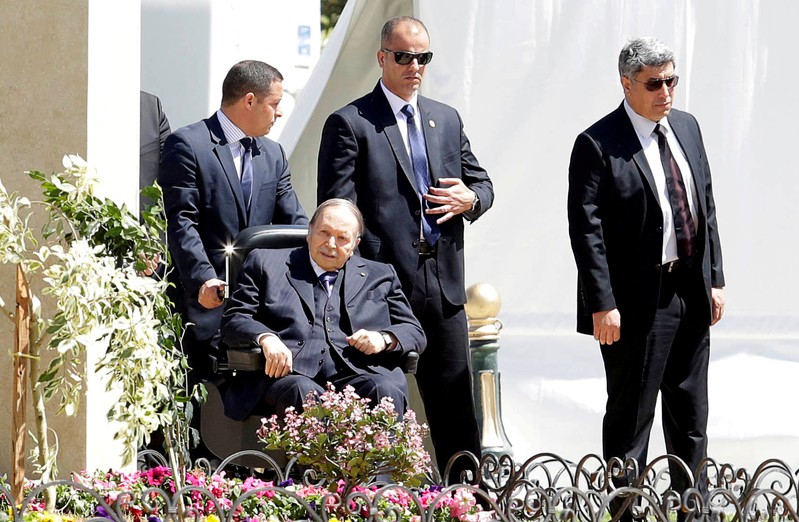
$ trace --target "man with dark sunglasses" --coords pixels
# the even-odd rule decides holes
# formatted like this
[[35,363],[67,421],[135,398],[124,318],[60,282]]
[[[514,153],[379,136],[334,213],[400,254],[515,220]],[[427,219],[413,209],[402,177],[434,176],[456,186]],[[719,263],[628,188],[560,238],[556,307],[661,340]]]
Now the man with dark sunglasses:
[[[390,19],[383,26],[377,60],[383,75],[372,92],[330,115],[323,129],[318,164],[318,203],[335,197],[352,199],[362,211],[366,229],[358,249],[362,257],[394,264],[405,293],[428,338],[428,349],[421,355],[416,376],[431,431],[438,467],[443,474],[449,459],[459,451],[468,451],[480,458],[480,441],[473,400],[465,304],[463,241],[464,223],[474,221],[491,207],[494,197],[492,182],[471,151],[459,114],[451,107],[418,95],[425,69],[433,57],[428,33],[421,20],[403,16]],[[460,472],[469,466],[467,459],[456,460],[448,479],[460,481]]]
[[[660,391],[667,452],[681,458],[694,472],[707,454],[709,327],[721,319],[724,309],[724,276],[710,169],[697,119],[672,107],[677,84],[674,52],[654,38],[639,38],[629,41],[620,52],[618,67],[625,100],[618,108],[576,137],[569,169],[568,215],[571,243],[578,270],[578,330],[599,340],[606,374],[608,396],[603,424],[603,457],[636,458],[640,470],[644,468],[657,397]],[[679,491],[691,483],[691,478],[674,465],[671,474],[672,486]]]

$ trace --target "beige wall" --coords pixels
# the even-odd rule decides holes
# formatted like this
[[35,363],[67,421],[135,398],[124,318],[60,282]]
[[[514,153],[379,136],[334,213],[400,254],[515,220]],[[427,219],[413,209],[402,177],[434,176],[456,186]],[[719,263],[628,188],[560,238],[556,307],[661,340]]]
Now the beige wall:
[[[119,201],[135,201],[138,182],[139,2],[104,2],[100,0],[2,0],[0,26],[0,177],[8,191],[17,191],[34,199],[39,195],[37,187],[23,172],[32,168],[47,173],[62,171],[61,159],[64,154],[77,154],[98,166],[103,193]],[[82,405],[77,417],[68,419],[61,415],[50,414],[51,426],[58,432],[60,476],[65,477],[69,471],[98,466],[117,467],[116,457],[104,455],[99,449],[111,446],[104,408],[93,398]],[[11,471],[11,411],[13,323],[0,316],[0,474]],[[6,304],[13,303],[13,268],[0,266],[0,295]],[[33,430],[33,422],[29,416],[28,429]],[[102,387],[93,382],[90,386],[94,390]],[[113,15],[108,4],[115,5]]]
[[[35,169],[50,172],[61,170],[61,158],[67,150],[86,156],[86,140],[88,5],[85,1],[54,1],[50,0],[6,1],[0,21],[0,60],[4,67],[0,78],[0,146],[0,177],[7,190],[34,196],[36,185],[24,174],[24,170]],[[0,341],[5,348],[0,354],[0,472],[11,470],[11,408],[13,324],[2,318]],[[14,268],[2,266],[0,270],[0,294],[6,303],[14,303],[13,287]],[[29,430],[34,424],[29,420]]]

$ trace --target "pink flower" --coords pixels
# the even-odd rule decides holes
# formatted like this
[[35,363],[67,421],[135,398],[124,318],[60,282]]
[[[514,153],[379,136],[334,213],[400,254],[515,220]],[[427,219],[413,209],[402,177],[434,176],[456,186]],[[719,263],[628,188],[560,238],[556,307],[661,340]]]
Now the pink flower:
[[143,477],[145,480],[147,485],[154,487],[160,486],[164,483],[167,478],[171,477],[171,472],[169,468],[164,466],[159,466],[150,469],[143,473]]
[[[273,487],[274,483],[271,481],[265,481],[253,477],[249,477],[242,483],[242,492],[245,493],[252,490],[262,488]],[[266,498],[271,499],[275,496],[275,492],[271,490],[264,490],[256,493],[256,496],[260,498]]]
[[450,505],[450,512],[453,517],[460,519],[471,511],[475,507],[476,503],[475,499],[471,492],[465,489],[457,489],[454,494],[453,502]]

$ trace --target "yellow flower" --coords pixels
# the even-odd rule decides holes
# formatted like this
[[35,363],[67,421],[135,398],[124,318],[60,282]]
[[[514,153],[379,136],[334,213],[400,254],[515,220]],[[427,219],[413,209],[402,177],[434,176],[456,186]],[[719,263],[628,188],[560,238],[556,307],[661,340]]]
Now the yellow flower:
[[220,521],[219,517],[215,514],[211,514],[206,517],[206,522],[220,522]]
[[60,522],[61,518],[48,512],[34,512],[25,516],[24,519],[27,522]]

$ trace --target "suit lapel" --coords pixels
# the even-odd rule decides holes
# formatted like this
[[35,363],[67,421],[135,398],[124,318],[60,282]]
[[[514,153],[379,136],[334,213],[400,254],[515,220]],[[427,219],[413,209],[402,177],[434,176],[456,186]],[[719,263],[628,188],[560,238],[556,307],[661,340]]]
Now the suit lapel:
[[253,155],[253,182],[251,196],[251,202],[247,224],[251,220],[256,210],[256,201],[260,192],[261,187],[267,180],[269,173],[267,171],[267,159],[263,142],[263,138],[256,138],[255,141],[257,148]]
[[365,283],[367,278],[367,273],[363,259],[358,256],[353,256],[345,265],[343,270],[344,274],[344,297],[345,303],[349,304],[361,290]]
[[638,138],[634,135],[633,137],[639,145],[638,151],[633,154],[633,159],[646,180],[650,190],[655,195],[655,199],[660,206],[660,201],[656,194],[658,194],[654,179],[653,173],[645,156],[643,149],[640,148],[640,142],[638,142]]
[[401,134],[398,128],[397,120],[378,81],[378,83],[373,92],[373,109],[378,119],[378,124],[385,134],[387,138],[395,157],[401,168],[406,178],[417,193],[418,189],[410,158],[407,151]]
[[622,142],[629,148],[628,153],[632,158],[639,170],[643,175],[651,192],[655,197],[654,199],[660,204],[657,187],[653,174],[642,147],[637,134],[626,112],[622,103],[615,112],[615,117],[617,121],[615,125],[622,131]]
[[211,139],[214,144],[214,152],[226,177],[231,190],[236,200],[239,218],[242,222],[247,223],[247,218],[245,211],[245,206],[238,175],[227,140],[215,113],[209,120],[209,130],[211,135]]
[[313,290],[317,279],[310,262],[308,247],[301,247],[292,251],[287,262],[288,270],[286,276],[290,284],[295,290],[303,303],[307,315],[313,320],[314,314],[314,303]]
[[438,168],[441,164],[439,136],[440,132],[436,126],[433,113],[428,110],[427,103],[423,97],[419,96],[417,101],[424,135],[426,144],[428,161],[428,167],[430,171],[431,185],[435,187],[440,176]]

